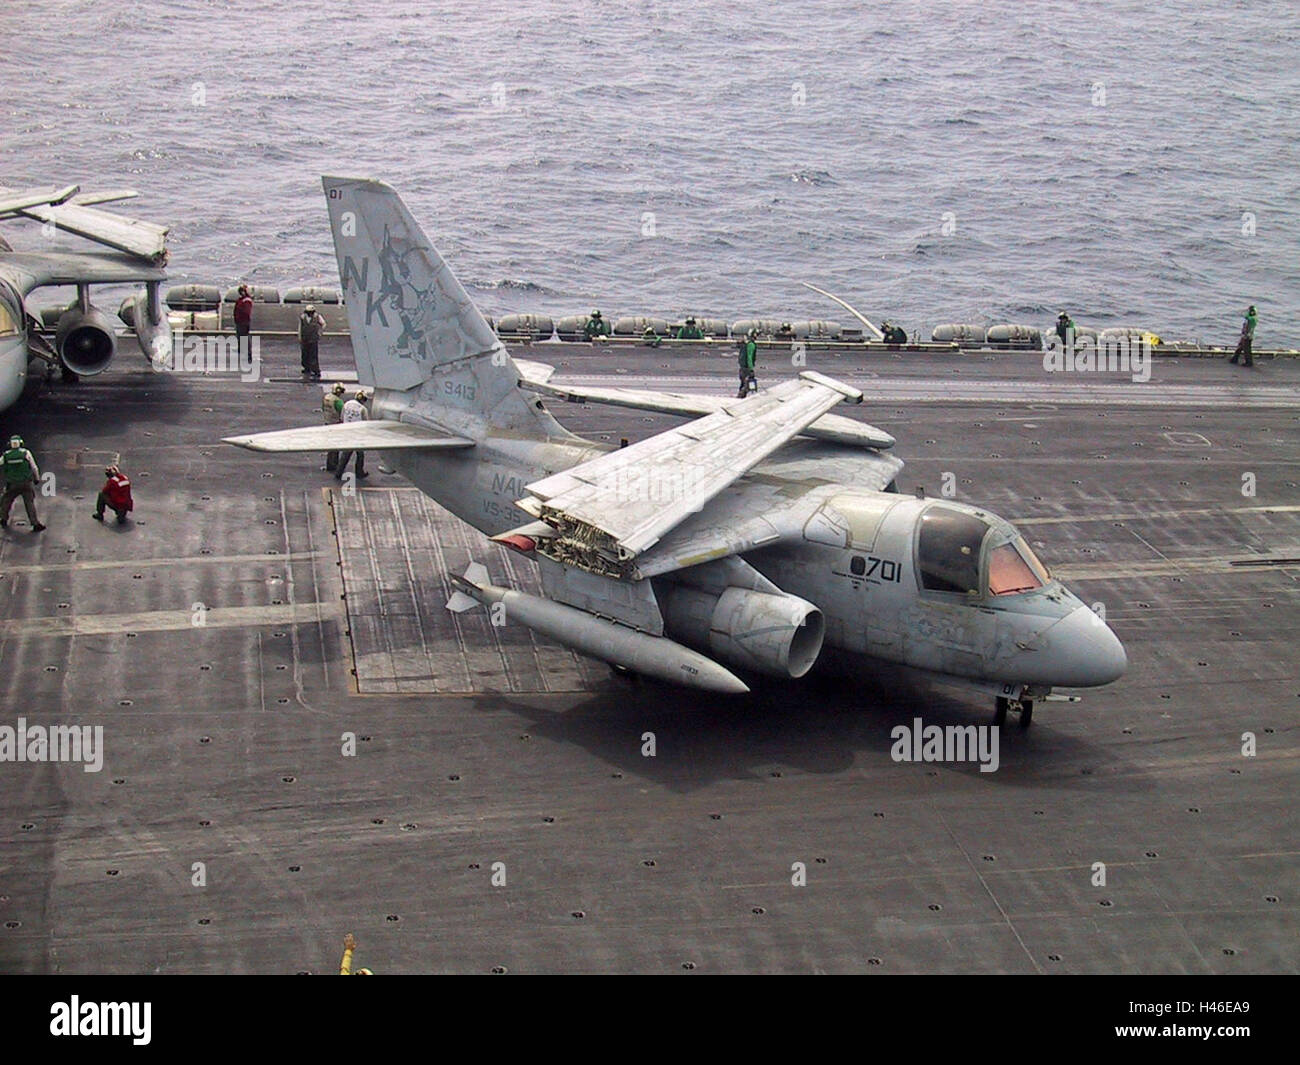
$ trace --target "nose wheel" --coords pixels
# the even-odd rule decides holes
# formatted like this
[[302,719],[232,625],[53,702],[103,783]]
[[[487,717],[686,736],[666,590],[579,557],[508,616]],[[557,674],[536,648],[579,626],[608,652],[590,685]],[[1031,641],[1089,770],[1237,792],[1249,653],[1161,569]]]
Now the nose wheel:
[[1004,697],[997,697],[995,705],[994,725],[1005,726],[1008,710],[1011,710],[1019,714],[1019,728],[1024,729],[1029,727],[1032,721],[1033,709],[1033,700],[1028,698],[1016,699],[1011,699]]

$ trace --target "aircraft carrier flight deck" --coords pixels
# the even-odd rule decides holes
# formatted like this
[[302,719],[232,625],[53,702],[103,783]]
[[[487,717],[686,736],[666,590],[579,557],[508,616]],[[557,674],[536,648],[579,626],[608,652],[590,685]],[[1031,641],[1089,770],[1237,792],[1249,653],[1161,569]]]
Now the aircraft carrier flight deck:
[[[1145,385],[1114,374],[1047,376],[1033,353],[809,353],[809,366],[864,389],[858,416],[897,436],[901,489],[984,504],[1017,523],[1045,563],[1104,614],[1128,650],[1129,673],[1111,686],[1038,705],[1031,729],[1002,728],[998,766],[895,761],[890,730],[901,724],[989,724],[991,701],[899,669],[852,686],[830,676],[721,697],[626,677],[516,628],[446,611],[450,576],[479,560],[499,585],[536,590],[534,569],[454,519],[369,456],[370,479],[345,495],[317,455],[253,455],[221,443],[223,436],[320,423],[320,388],[299,382],[295,344],[266,338],[260,382],[219,374],[155,373],[124,355],[117,372],[48,390],[5,415],[4,432],[21,432],[58,488],[37,502],[48,531],[33,535],[19,504],[0,540],[0,659],[6,679],[6,723],[103,726],[103,770],[72,764],[7,765],[0,803],[0,968],[10,972],[333,973],[343,932],[357,933],[359,962],[381,973],[1292,973],[1299,972],[1296,790],[1300,700],[1300,364],[1157,358]],[[551,344],[513,350],[557,367],[555,380],[733,395],[737,382],[732,344],[664,351]],[[568,428],[616,445],[679,423],[666,415],[547,401]],[[137,510],[126,526],[91,520],[104,465],[117,462],[132,476]],[[347,338],[322,344],[324,378],[354,379]],[[768,351],[757,369],[763,386],[794,375]]]

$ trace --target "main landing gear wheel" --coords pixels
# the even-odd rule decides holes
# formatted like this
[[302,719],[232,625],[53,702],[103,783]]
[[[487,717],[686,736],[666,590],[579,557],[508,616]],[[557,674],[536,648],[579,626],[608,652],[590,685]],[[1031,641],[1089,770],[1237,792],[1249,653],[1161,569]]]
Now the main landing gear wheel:
[[1010,701],[1006,698],[1002,697],[997,697],[995,703],[995,713],[993,723],[997,726],[1001,726],[1005,725],[1007,713]]
[[1020,701],[1020,713],[1019,726],[1022,730],[1027,728],[1031,725],[1033,710],[1033,701],[1028,699],[1024,699]]

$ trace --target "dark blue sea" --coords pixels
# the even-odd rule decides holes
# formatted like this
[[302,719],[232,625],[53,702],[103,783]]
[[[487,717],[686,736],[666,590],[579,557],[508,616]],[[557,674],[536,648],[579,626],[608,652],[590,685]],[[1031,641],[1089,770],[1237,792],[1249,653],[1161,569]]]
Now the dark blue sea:
[[[486,311],[645,313],[849,319],[797,282],[807,279],[913,331],[948,321],[1022,321],[1047,327],[1062,307],[1083,325],[1146,325],[1168,338],[1231,342],[1247,302],[1259,306],[1258,347],[1300,345],[1300,5],[1295,2],[1076,2],[560,3],[348,3],[8,0],[0,8],[0,184],[133,185],[143,196],[122,210],[171,224],[172,274],[177,281],[337,284],[319,174],[379,176],[397,187]],[[43,246],[35,225],[9,222],[1,230],[17,247]]]

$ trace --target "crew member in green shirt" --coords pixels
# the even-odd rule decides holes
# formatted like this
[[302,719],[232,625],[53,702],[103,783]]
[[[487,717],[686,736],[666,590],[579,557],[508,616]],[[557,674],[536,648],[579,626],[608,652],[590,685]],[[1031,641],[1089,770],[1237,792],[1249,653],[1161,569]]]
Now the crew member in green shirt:
[[38,519],[35,504],[35,484],[40,478],[39,468],[31,452],[25,448],[22,438],[16,435],[10,438],[9,447],[0,458],[0,465],[3,469],[4,487],[3,495],[0,499],[0,527],[7,528],[9,515],[13,503],[20,495],[23,500],[27,516],[34,532],[40,532],[46,528]]
[[1229,361],[1235,364],[1244,355],[1244,366],[1253,366],[1253,356],[1252,352],[1253,338],[1258,319],[1255,305],[1250,305],[1247,310],[1244,317],[1238,342],[1233,355]]
[[1072,333],[1075,328],[1075,324],[1066,311],[1061,311],[1056,324],[1055,331],[1064,349],[1072,343]]
[[584,328],[584,333],[588,341],[592,341],[597,337],[610,335],[612,330],[608,322],[604,320],[600,311],[596,309],[591,314]]
[[698,340],[703,339],[704,334],[698,326],[694,317],[687,317],[683,325],[676,330],[675,339],[694,340]]
[[738,355],[740,384],[737,398],[746,398],[751,391],[757,391],[756,368],[757,342],[757,330],[751,329],[740,343]]

